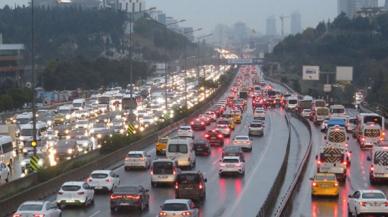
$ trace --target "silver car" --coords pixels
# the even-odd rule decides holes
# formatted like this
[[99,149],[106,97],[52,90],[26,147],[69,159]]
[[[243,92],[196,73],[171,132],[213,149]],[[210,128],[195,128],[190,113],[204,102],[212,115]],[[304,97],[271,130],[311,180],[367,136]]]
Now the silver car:
[[264,135],[264,127],[262,123],[260,122],[255,121],[251,123],[249,127],[249,136],[260,136],[260,137]]
[[28,201],[21,204],[13,215],[15,217],[25,217],[32,216],[36,217],[40,216],[47,217],[57,217],[61,216],[62,211],[60,210],[56,204],[49,201]]
[[177,175],[180,171],[175,162],[175,161],[167,159],[157,159],[159,160],[155,160],[152,162],[150,174],[151,174],[151,183],[152,187],[156,187],[159,184],[171,184],[175,183],[175,182]]
[[195,204],[189,199],[169,199],[171,200],[166,200],[161,207],[161,211],[160,211],[158,216],[161,217],[171,217],[184,216],[197,217],[199,216],[199,212],[198,208],[196,208]]

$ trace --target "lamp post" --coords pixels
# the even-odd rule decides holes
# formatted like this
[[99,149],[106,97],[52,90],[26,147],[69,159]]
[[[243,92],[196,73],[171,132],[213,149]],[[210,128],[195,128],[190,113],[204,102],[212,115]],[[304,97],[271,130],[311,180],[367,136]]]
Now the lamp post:
[[[185,102],[185,106],[186,110],[188,108],[187,95],[187,43],[185,39],[184,44],[184,86]],[[184,38],[185,36],[188,41],[187,37],[187,33],[188,34],[203,30],[201,29],[203,28],[199,28],[189,31],[185,31],[183,32]]]
[[35,57],[34,40],[35,36],[34,29],[34,0],[31,0],[31,74],[32,78],[31,82],[32,96],[32,117],[33,127],[32,134],[33,134],[32,138],[31,145],[33,148],[34,155],[36,155],[37,151],[37,141],[36,116],[36,105],[35,80]]

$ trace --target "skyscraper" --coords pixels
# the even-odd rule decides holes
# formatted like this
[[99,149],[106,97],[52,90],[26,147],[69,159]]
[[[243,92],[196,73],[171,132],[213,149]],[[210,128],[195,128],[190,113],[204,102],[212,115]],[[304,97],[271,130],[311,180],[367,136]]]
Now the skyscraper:
[[290,26],[291,34],[296,34],[302,32],[301,15],[299,12],[295,12],[291,14],[291,24]]
[[277,33],[276,22],[276,18],[273,16],[269,17],[268,17],[266,21],[266,33],[267,35],[271,35],[273,36],[279,34]]
[[346,14],[347,16],[352,17],[356,14],[356,12],[363,8],[376,8],[379,6],[378,3],[380,1],[376,0],[338,0],[338,14],[342,13],[342,12]]
[[338,0],[337,4],[338,14],[344,13],[348,16],[351,17],[353,14],[353,1],[356,1],[354,0]]
[[385,0],[385,7],[388,11],[388,0]]

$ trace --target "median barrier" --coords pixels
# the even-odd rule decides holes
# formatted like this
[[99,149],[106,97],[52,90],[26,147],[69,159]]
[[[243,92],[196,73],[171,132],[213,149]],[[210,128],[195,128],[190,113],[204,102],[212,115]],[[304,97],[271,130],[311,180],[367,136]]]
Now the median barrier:
[[[82,164],[78,168],[72,169],[53,178],[43,182],[41,182],[34,180],[28,182],[27,184],[31,184],[30,186],[23,184],[23,186],[28,186],[26,189],[22,189],[13,195],[1,200],[0,201],[0,216],[7,216],[16,210],[19,205],[25,201],[42,199],[57,192],[60,187],[64,182],[77,180],[78,177],[86,178],[93,170],[108,168],[113,165],[117,165],[118,162],[122,161],[129,151],[143,149],[154,143],[160,135],[170,132],[183,123],[187,123],[190,119],[208,109],[209,107],[209,103],[222,96],[226,91],[228,89],[236,74],[235,70],[231,76],[227,83],[216,90],[208,99],[194,107],[193,111],[189,116],[177,121],[162,129],[150,133],[144,137],[134,142],[111,153],[99,157],[87,163]],[[20,179],[21,184],[26,181],[30,177],[27,177]]]

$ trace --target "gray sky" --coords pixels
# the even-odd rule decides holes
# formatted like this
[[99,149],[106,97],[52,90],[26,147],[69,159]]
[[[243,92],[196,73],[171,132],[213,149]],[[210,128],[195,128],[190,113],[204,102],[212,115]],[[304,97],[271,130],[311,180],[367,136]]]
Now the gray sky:
[[[147,7],[156,6],[157,8],[166,12],[168,16],[172,16],[181,19],[183,18],[187,20],[185,25],[204,28],[208,33],[217,23],[232,24],[238,21],[246,22],[249,27],[253,28],[261,32],[265,32],[265,19],[269,16],[273,15],[277,16],[284,15],[288,15],[295,11],[299,11],[302,16],[302,25],[304,28],[308,26],[314,26],[320,21],[335,17],[337,13],[337,0],[146,0]],[[0,0],[0,8],[7,4],[13,5],[16,4],[25,4],[30,0]],[[278,22],[278,32],[280,29],[280,22]]]

